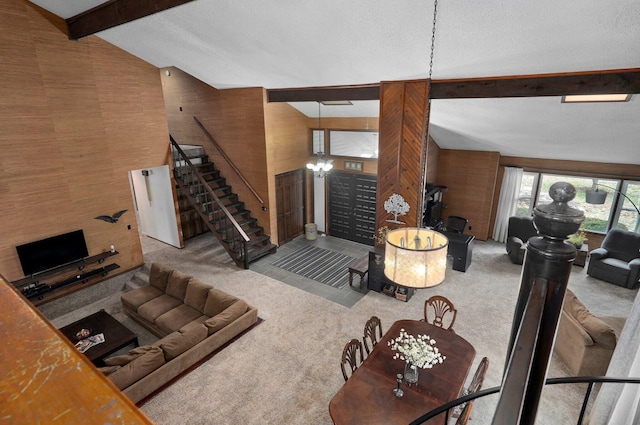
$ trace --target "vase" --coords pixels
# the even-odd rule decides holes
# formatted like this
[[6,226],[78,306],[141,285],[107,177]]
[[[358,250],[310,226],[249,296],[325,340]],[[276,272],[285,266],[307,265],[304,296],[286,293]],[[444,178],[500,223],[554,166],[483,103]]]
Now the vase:
[[404,376],[405,381],[409,384],[413,384],[417,383],[419,376],[419,367],[414,364],[410,362],[408,362],[405,367]]

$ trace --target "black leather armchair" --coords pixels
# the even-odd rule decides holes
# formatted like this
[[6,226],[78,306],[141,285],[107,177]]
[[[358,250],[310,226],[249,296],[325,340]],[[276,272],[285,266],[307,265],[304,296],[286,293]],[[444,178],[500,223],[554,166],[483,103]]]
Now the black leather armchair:
[[526,250],[526,244],[529,239],[534,236],[537,236],[538,232],[533,223],[533,218],[528,216],[513,216],[509,218],[507,242],[506,243],[506,249],[511,261],[515,264],[523,264],[524,255]]
[[589,276],[621,286],[633,289],[640,280],[640,234],[619,229],[611,229],[605,237],[600,248],[595,249],[591,251],[587,272]]

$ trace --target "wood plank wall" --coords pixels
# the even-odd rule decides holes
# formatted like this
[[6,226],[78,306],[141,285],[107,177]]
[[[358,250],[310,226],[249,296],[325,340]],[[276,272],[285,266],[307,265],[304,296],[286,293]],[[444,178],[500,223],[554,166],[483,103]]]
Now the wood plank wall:
[[[520,167],[529,172],[565,174],[577,176],[595,176],[603,178],[608,178],[632,180],[640,181],[640,165],[634,164],[625,164],[575,161],[529,158],[506,156],[500,158],[492,209],[490,235],[492,235],[502,182],[505,167],[509,166]],[[591,233],[588,235],[589,241],[589,250],[599,247],[604,237],[598,234]]]
[[439,163],[437,184],[447,186],[448,190],[443,195],[443,206],[442,215],[445,220],[450,215],[462,216],[468,219],[468,226],[466,232],[480,240],[485,240],[489,237],[496,181],[500,157],[499,152],[455,150],[441,149],[439,153]]
[[409,227],[414,227],[422,221],[423,193],[424,182],[423,177],[426,158],[425,127],[428,93],[428,80],[392,82],[381,82],[379,157],[378,163],[377,220],[376,229],[389,224],[386,220],[394,218],[384,208],[384,201],[395,193],[400,194],[410,206],[409,213],[400,219]]
[[278,231],[276,192],[276,175],[287,173],[295,170],[304,169],[306,178],[305,185],[307,189],[304,194],[303,205],[305,217],[304,221],[309,222],[308,215],[313,213],[312,206],[312,186],[307,185],[311,180],[306,172],[306,165],[310,150],[309,129],[307,125],[307,117],[299,111],[286,103],[266,103],[266,91],[264,97],[265,133],[267,152],[267,167],[269,183],[270,226],[273,230],[271,236],[274,243],[279,244]]
[[[160,73],[169,128],[170,132],[178,143],[183,144],[201,145],[231,186],[267,233],[273,236],[275,232],[271,230],[269,181],[267,171],[267,153],[265,139],[264,88],[250,88],[218,90],[175,67],[161,69]],[[262,211],[262,205],[209,141],[194,120],[195,115],[266,204],[268,211]]]
[[[0,271],[10,281],[23,277],[15,246],[21,244],[78,229],[84,229],[90,256],[105,251],[113,244],[120,254],[112,259],[121,266],[118,273],[140,266],[143,260],[128,176],[130,170],[167,164],[168,130],[158,69],[94,36],[72,41],[27,2],[20,0],[0,0],[0,48],[3,58],[0,64],[2,95],[0,99],[0,194],[0,220],[3,230],[0,242]],[[93,219],[99,215],[110,215],[122,209],[129,210],[116,225]]]

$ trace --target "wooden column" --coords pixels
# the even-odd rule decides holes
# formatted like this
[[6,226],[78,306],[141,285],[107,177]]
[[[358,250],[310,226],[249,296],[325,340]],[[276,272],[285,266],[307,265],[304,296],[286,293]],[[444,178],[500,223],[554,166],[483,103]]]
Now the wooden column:
[[428,80],[417,80],[415,81],[391,82],[381,82],[378,175],[377,200],[377,229],[388,224],[387,219],[393,219],[393,215],[386,212],[384,202],[394,193],[401,195],[409,205],[410,209],[407,215],[397,218],[413,228],[422,222],[424,178],[426,152],[425,133],[428,108]]

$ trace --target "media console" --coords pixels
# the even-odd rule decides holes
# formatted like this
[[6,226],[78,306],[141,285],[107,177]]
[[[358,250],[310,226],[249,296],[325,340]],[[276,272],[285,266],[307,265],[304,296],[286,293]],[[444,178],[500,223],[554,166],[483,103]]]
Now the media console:
[[[96,264],[103,264],[107,258],[119,253],[116,251],[109,251],[88,257],[34,274],[12,282],[12,283],[23,295],[29,299],[36,305],[38,305],[58,297],[56,293],[61,296],[67,293],[58,293],[60,289],[76,284],[85,284],[91,280],[106,276],[110,271],[120,268],[119,264],[113,263],[98,267],[89,269],[88,267]],[[55,279],[52,283],[48,283],[44,281],[50,278]]]

